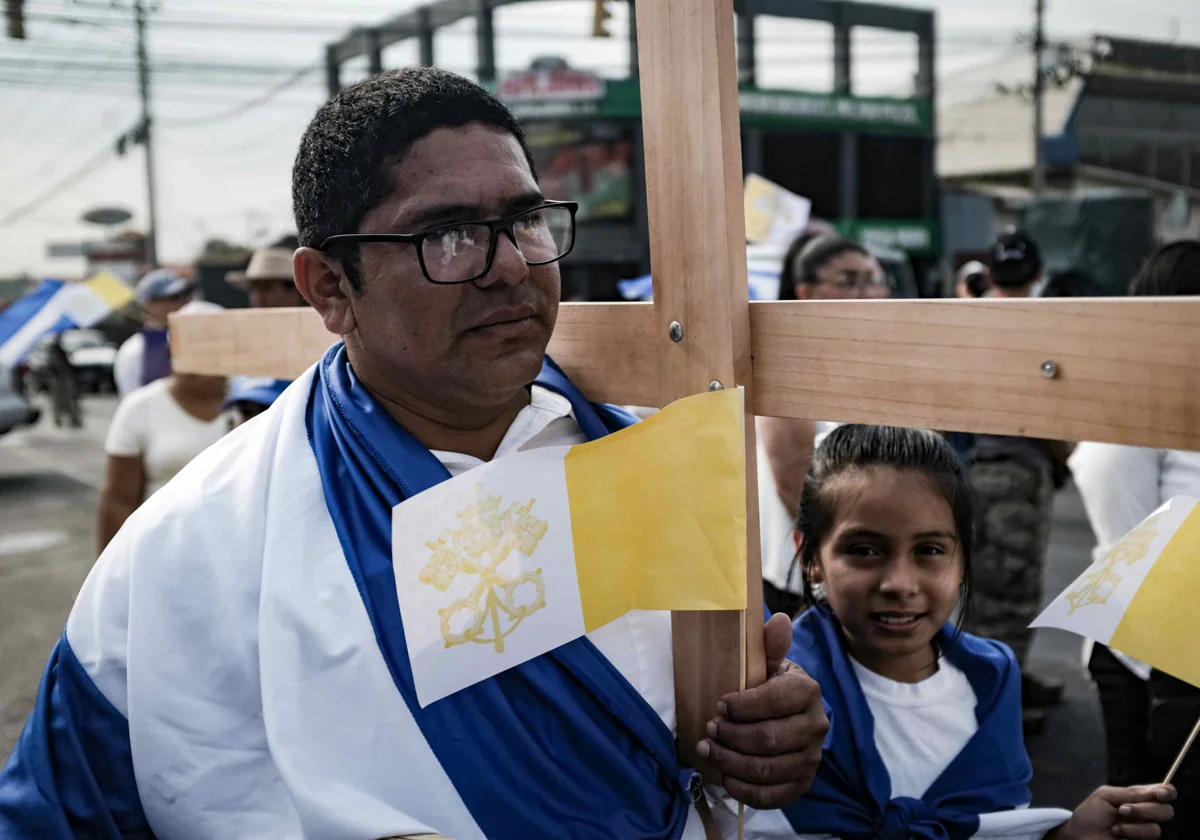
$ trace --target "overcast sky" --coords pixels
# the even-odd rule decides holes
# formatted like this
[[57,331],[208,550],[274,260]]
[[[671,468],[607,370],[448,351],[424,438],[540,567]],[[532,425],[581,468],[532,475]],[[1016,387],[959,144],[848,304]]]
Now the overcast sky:
[[[154,78],[160,260],[184,262],[195,258],[203,241],[216,236],[257,245],[291,231],[290,167],[302,129],[324,97],[323,47],[356,25],[371,25],[418,4],[407,0],[162,0],[150,20],[150,61],[163,69]],[[144,163],[140,148],[119,159],[106,153],[115,138],[138,120],[130,0],[26,0],[28,41],[0,40],[0,277],[21,273],[71,275],[81,270],[80,260],[47,260],[46,243],[96,239],[101,231],[78,221],[83,211],[101,205],[126,207],[134,213],[134,225],[144,225]],[[626,75],[625,3],[616,3],[612,40],[592,39],[590,0],[545,0],[501,9],[495,17],[500,72],[523,68],[536,56],[557,55],[608,76]],[[982,88],[1012,69],[1018,37],[1031,28],[1033,0],[928,0],[909,4],[938,10],[940,78],[947,91],[969,79]],[[1200,9],[1193,0],[1047,0],[1049,37],[1073,40],[1099,32],[1200,44]],[[819,24],[776,20],[760,28],[760,86],[829,91],[832,81],[830,32]],[[867,95],[911,94],[915,43],[893,33],[855,31],[855,91]],[[473,21],[440,32],[436,45],[438,64],[468,74],[474,63]],[[383,59],[389,69],[416,62],[415,43],[389,47]],[[11,222],[4,219],[57,186],[56,195]],[[315,69],[262,104],[253,102],[307,68]],[[344,82],[363,76],[363,62],[345,71]]]

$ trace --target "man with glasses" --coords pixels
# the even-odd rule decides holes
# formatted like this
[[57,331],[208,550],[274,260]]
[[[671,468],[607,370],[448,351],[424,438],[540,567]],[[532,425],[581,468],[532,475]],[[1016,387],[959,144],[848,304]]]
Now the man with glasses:
[[810,240],[786,262],[783,270],[791,279],[796,299],[805,300],[838,299],[866,299],[885,298],[889,296],[884,273],[879,263],[864,247],[853,241],[836,236],[825,236]]
[[792,636],[787,621],[773,620],[765,630],[769,678],[765,686],[725,697],[697,751],[719,771],[724,790],[706,788],[676,760],[670,615],[636,611],[583,638],[423,708],[416,700],[392,567],[391,508],[407,497],[465,470],[516,451],[583,442],[636,422],[626,410],[589,403],[545,356],[559,302],[559,261],[573,246],[575,206],[543,197],[521,128],[503,105],[478,86],[442,70],[383,73],[339,93],[318,112],[303,138],[293,173],[293,200],[301,247],[293,259],[297,287],[341,340],[258,419],[207,451],[140,509],[114,539],[86,582],[46,671],[36,708],[0,781],[0,837],[299,837],[376,838],[439,832],[454,838],[702,838],[733,835],[727,795],[760,808],[777,808],[806,791],[818,765],[827,724],[815,682],[782,660]]

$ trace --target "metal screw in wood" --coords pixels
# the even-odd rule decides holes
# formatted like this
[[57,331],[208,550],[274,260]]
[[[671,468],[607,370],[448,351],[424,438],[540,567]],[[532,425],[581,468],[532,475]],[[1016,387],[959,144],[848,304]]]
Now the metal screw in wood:
[[716,380],[714,380],[709,383],[708,390],[711,392],[721,391],[724,387],[722,383]]
[[669,336],[673,342],[679,343],[682,340],[684,333],[682,324],[677,321],[672,321],[669,325],[668,330]]
[[1040,369],[1042,374],[1045,378],[1052,379],[1057,378],[1059,371],[1059,366],[1054,360],[1048,360],[1043,362]]

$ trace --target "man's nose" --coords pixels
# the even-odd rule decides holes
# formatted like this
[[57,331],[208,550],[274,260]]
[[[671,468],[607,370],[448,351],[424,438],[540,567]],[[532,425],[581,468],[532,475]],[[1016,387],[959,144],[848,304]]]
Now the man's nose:
[[529,266],[516,244],[515,238],[511,231],[501,230],[496,233],[495,250],[491,267],[487,273],[476,281],[477,286],[484,288],[499,284],[515,286],[525,281],[529,275]]

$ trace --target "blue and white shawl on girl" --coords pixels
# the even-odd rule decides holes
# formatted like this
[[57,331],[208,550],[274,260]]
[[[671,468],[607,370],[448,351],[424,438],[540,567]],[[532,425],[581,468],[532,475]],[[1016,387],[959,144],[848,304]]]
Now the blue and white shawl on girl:
[[800,665],[820,684],[831,725],[823,761],[810,793],[783,810],[796,832],[807,835],[831,835],[848,840],[968,840],[980,831],[980,816],[1029,806],[1032,769],[1023,741],[1019,670],[1011,651],[997,643],[960,632],[951,642],[949,624],[939,639],[945,659],[965,673],[977,697],[978,731],[921,798],[891,798],[891,781],[875,744],[874,720],[847,653],[842,646],[836,621],[826,607],[811,608],[796,620],[789,658]]
[[[297,380],[268,411],[209,448],[136,512],[92,569],[45,673],[34,712],[0,780],[0,837],[205,840],[221,836],[362,840],[436,832],[461,840],[527,837],[703,839],[704,831],[681,786],[671,729],[674,720],[669,614],[632,613],[580,640],[422,710],[415,707],[391,564],[389,508],[403,497],[448,477],[440,462],[388,418],[357,383],[338,347],[321,364]],[[538,382],[569,400],[582,437],[596,437],[633,420],[618,409],[589,405],[551,363]]]

